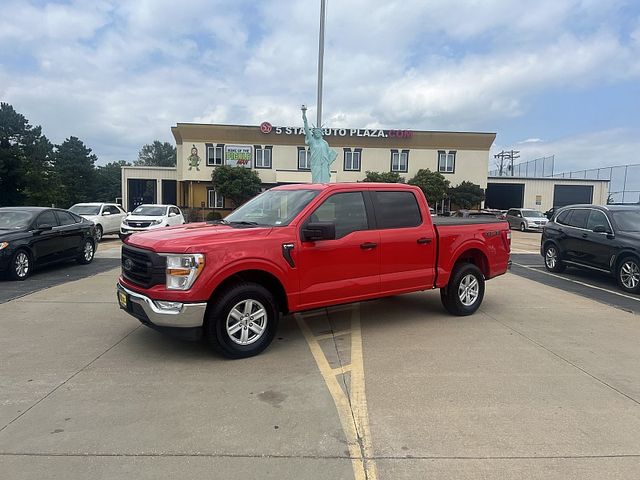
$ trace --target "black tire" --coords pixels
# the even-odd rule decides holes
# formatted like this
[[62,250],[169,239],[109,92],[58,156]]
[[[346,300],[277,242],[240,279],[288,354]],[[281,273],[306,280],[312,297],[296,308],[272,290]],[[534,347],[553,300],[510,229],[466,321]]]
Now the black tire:
[[34,266],[31,254],[27,250],[19,249],[12,256],[9,269],[9,277],[13,280],[22,281],[27,279],[31,275]]
[[560,252],[558,248],[555,244],[551,243],[544,247],[544,262],[546,270],[550,272],[557,273],[561,273],[566,269],[566,265],[561,261],[560,256]]
[[95,256],[95,246],[94,241],[88,238],[84,240],[81,253],[76,258],[77,263],[84,265],[89,264],[92,262]]
[[[440,290],[442,303],[445,308],[450,314],[458,316],[465,316],[473,314],[480,306],[483,299],[485,288],[484,276],[480,270],[476,265],[469,263],[462,263],[455,266],[448,285]],[[468,286],[473,290],[460,291],[464,288],[463,283],[471,282]],[[473,288],[473,279],[477,282],[475,290]],[[473,299],[468,295],[473,295],[474,290],[476,295]]]
[[[217,352],[228,358],[235,359],[250,357],[259,354],[272,342],[277,329],[280,313],[273,295],[266,288],[259,284],[246,282],[233,285],[221,292],[216,301],[209,307],[205,324],[205,337],[210,346]],[[247,312],[257,313],[264,308],[264,316],[259,317],[249,316]],[[252,307],[247,311],[247,302],[253,302]],[[255,329],[259,328],[263,326],[262,333],[258,334]],[[233,316],[232,309],[237,314],[241,319]],[[235,327],[240,327],[235,332],[231,332]],[[243,339],[251,343],[242,344]],[[240,314],[240,308],[245,315]]]
[[619,261],[616,271],[616,279],[620,288],[626,292],[635,294],[640,293],[640,262],[636,256],[626,256]]
[[521,232],[525,232],[526,230],[526,226],[524,222],[521,222],[520,226],[520,230]]
[[101,225],[96,225],[96,242],[98,242],[98,243],[102,240],[103,234],[103,229]]

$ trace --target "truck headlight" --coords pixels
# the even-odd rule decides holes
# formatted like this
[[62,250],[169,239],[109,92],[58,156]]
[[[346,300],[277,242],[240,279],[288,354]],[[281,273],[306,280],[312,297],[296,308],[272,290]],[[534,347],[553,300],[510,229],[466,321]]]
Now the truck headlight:
[[186,254],[182,255],[174,254],[163,254],[166,258],[166,288],[173,290],[186,290],[190,289],[204,267],[205,263],[204,255],[200,254]]

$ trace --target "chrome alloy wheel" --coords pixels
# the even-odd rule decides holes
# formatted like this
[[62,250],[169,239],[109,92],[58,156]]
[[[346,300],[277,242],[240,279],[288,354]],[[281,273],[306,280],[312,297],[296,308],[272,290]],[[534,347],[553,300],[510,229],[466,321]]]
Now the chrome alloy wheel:
[[83,253],[85,261],[89,262],[92,260],[94,253],[94,249],[93,245],[91,241],[86,241]]
[[558,262],[558,253],[555,247],[552,246],[547,248],[545,258],[545,262],[548,269],[554,269],[556,266]]
[[226,320],[226,330],[229,337],[234,343],[241,345],[250,345],[260,339],[266,330],[267,322],[267,313],[264,307],[260,302],[250,299],[246,299],[236,304],[229,313]]
[[471,274],[469,274],[463,277],[459,285],[458,291],[458,295],[461,302],[464,306],[469,307],[475,303],[479,296],[479,283],[476,277]]
[[14,262],[14,268],[17,278],[23,278],[27,276],[29,272],[30,268],[30,264],[28,255],[24,252],[20,251],[17,255]]
[[620,269],[620,281],[626,288],[631,289],[635,289],[640,283],[640,268],[636,262],[632,260],[626,260],[622,265]]

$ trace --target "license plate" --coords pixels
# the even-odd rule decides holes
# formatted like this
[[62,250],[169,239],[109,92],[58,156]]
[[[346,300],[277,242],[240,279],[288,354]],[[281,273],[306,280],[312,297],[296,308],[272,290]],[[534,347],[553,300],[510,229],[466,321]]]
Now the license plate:
[[118,294],[118,298],[119,304],[121,308],[126,309],[127,307],[127,294],[121,291],[119,291]]

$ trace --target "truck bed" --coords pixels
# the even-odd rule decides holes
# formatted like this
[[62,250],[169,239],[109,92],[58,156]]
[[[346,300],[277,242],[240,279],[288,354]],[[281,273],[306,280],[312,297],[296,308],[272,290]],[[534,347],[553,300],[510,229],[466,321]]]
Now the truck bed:
[[486,217],[482,216],[464,218],[458,217],[452,217],[439,216],[435,217],[432,217],[432,221],[435,226],[467,225],[481,224],[494,223],[501,223],[506,222],[506,220],[502,220],[495,217],[487,216]]

